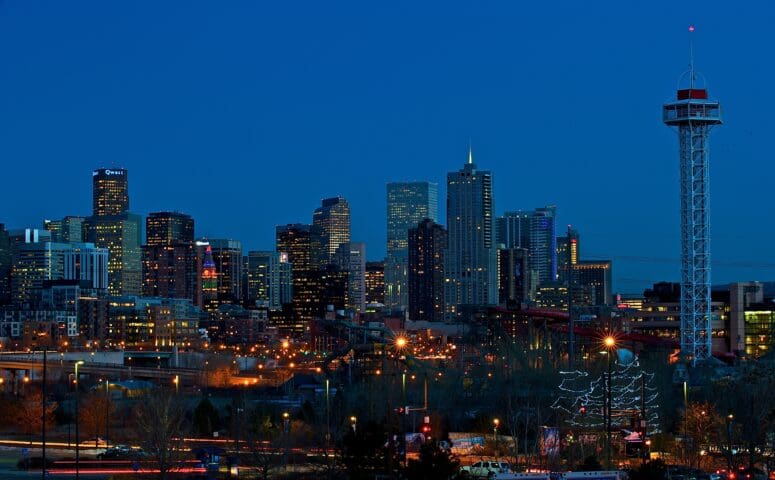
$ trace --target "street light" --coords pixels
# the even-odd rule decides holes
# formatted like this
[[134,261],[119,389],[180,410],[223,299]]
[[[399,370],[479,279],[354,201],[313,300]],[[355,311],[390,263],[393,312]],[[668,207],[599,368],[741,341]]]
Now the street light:
[[180,393],[179,392],[179,385],[180,381],[179,376],[180,375],[176,374],[173,379],[173,384],[174,382],[176,394]]
[[75,467],[76,473],[76,480],[80,480],[79,471],[79,398],[79,380],[78,367],[86,362],[80,360],[75,363],[75,376],[74,380],[75,388],[75,433],[76,455]]
[[734,418],[732,411],[726,416],[726,422],[728,441],[728,471],[731,472],[732,470],[732,453],[731,430],[731,424]]
[[353,416],[350,417],[351,426],[353,430],[353,433],[356,434],[357,432],[357,417]]
[[395,343],[395,344],[398,349],[402,349],[406,346],[408,342],[406,338],[401,336],[396,338]]
[[497,432],[499,425],[500,421],[498,418],[494,418],[493,421],[493,439],[496,443],[497,445]]
[[611,442],[612,398],[612,373],[611,358],[616,348],[616,339],[611,335],[609,335],[604,338],[603,342],[607,352],[607,370],[606,393],[605,425],[606,431],[606,449],[607,467],[609,471],[611,468]]

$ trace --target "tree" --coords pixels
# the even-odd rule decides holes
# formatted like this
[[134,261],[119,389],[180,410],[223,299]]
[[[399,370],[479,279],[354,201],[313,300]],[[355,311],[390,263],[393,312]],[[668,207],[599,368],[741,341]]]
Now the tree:
[[245,441],[248,453],[243,458],[243,463],[257,468],[259,476],[265,480],[269,479],[270,471],[278,465],[276,450],[281,446],[279,440],[282,433],[282,422],[278,419],[273,419],[273,414],[262,407],[258,406],[248,414],[247,418],[242,417],[245,422]]
[[89,438],[95,438],[95,449],[99,446],[97,437],[104,435],[107,430],[107,423],[114,415],[116,410],[115,404],[107,399],[104,393],[95,392],[80,401],[79,410],[79,418],[80,426]]
[[385,424],[373,422],[368,422],[362,426],[358,424],[355,431],[350,430],[342,437],[342,460],[350,479],[357,480],[374,478],[375,474],[386,473],[393,473],[392,468],[402,463],[397,451],[395,443],[389,440],[390,434]]
[[183,438],[185,434],[185,412],[177,396],[167,392],[152,392],[140,404],[135,413],[135,422],[142,446],[149,455],[153,466],[160,471],[159,478],[163,480],[167,479],[172,471],[177,470],[185,455],[186,449],[183,444]]
[[583,462],[578,465],[576,469],[578,471],[599,471],[603,469],[598,459],[595,455],[591,455],[584,458]]
[[718,426],[721,422],[717,413],[713,405],[709,403],[690,403],[683,415],[682,422],[682,427],[685,431],[686,441],[685,448],[691,467],[701,468],[702,459],[709,444],[715,443]]
[[208,398],[203,398],[194,410],[193,419],[194,427],[199,436],[212,436],[213,432],[220,429],[220,417],[218,412]]
[[647,462],[642,465],[636,470],[629,475],[630,480],[662,480],[666,478],[667,470],[665,463],[661,460],[657,459],[652,461]]
[[421,446],[418,460],[412,459],[409,460],[406,472],[408,480],[446,480],[454,477],[457,473],[460,463],[456,456],[448,451],[443,449],[435,442],[429,442]]
[[[11,423],[15,425],[21,433],[31,435],[42,432],[43,420],[43,414],[42,393],[38,390],[34,390],[12,404],[9,409]],[[52,401],[46,401],[46,426],[48,430],[54,426],[54,413],[57,408],[57,403]]]

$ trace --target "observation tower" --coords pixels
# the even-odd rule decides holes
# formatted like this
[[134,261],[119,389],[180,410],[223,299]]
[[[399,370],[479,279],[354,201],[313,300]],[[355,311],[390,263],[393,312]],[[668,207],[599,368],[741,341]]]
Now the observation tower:
[[[681,293],[680,304],[681,326],[681,354],[694,365],[711,357],[710,239],[709,230],[709,135],[713,127],[722,123],[720,103],[709,99],[704,77],[694,70],[693,60],[690,60],[689,69],[680,77],[676,100],[663,104],[663,121],[667,125],[676,129],[679,139],[680,188],[681,244]],[[695,28],[689,27],[690,35]]]

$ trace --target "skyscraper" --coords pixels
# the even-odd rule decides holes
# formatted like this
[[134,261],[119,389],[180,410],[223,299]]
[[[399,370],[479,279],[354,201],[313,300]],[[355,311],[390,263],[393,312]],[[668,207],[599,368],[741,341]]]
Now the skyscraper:
[[528,248],[530,244],[530,213],[525,211],[518,211],[506,212],[503,216],[496,218],[496,244],[502,245],[506,248]]
[[365,300],[367,304],[384,304],[385,300],[385,280],[384,278],[385,262],[367,262],[365,266]]
[[142,289],[142,255],[140,242],[141,236],[141,217],[131,213],[126,212],[115,215],[92,216],[87,221],[88,241],[101,248],[107,248],[109,253],[108,266],[110,295],[141,295]]
[[447,173],[447,213],[448,247],[445,253],[445,285],[446,319],[452,321],[460,319],[462,305],[492,305],[497,303],[497,260],[494,242],[494,231],[492,175],[489,171],[479,171],[473,161],[470,149],[468,161],[460,171]]
[[[320,249],[315,252],[315,261],[318,268],[323,268],[327,265],[335,263],[337,251],[340,246],[350,244],[350,211],[349,204],[342,196],[322,200],[322,205],[313,212],[313,233],[317,236],[315,246]],[[344,264],[339,266],[346,269],[348,265]]]
[[558,280],[562,283],[568,283],[571,271],[571,267],[579,262],[579,234],[577,230],[573,229],[569,225],[566,237],[557,237],[556,244],[557,272],[558,276]]
[[218,275],[212,252],[212,248],[208,242],[197,242],[198,274],[198,294],[197,305],[207,311],[211,312],[217,310],[218,306]]
[[408,308],[408,293],[407,289],[408,275],[408,230],[416,226],[423,220],[427,218],[438,222],[438,188],[436,183],[422,182],[396,182],[387,184],[387,256],[384,269],[385,293],[385,304],[392,308]]
[[123,213],[129,209],[128,182],[128,171],[122,168],[116,169],[107,169],[101,168],[93,171],[93,216],[118,215]]
[[518,304],[527,301],[531,295],[531,288],[530,273],[528,265],[529,261],[529,251],[525,248],[504,248],[498,250],[498,265],[499,287],[498,304],[505,305],[512,303]]
[[590,292],[591,301],[593,305],[610,305],[612,302],[612,262],[609,260],[599,260],[595,261],[579,261],[571,267],[573,271],[574,289],[578,288],[584,291]]
[[442,226],[429,219],[425,219],[416,226],[408,231],[408,282],[409,316],[410,320],[442,321],[444,317],[444,251],[447,245],[447,232]]
[[176,212],[153,212],[146,219],[146,243],[143,247],[143,295],[148,296],[174,298],[185,298],[194,300],[196,284],[196,264],[194,244],[194,221],[190,216]]
[[358,312],[364,312],[366,303],[365,294],[366,247],[365,243],[361,242],[349,242],[349,249],[348,286],[348,308],[352,309]]
[[10,302],[11,298],[11,276],[10,278],[11,270],[12,256],[10,236],[8,232],[5,228],[4,224],[0,223],[0,305],[4,305]]
[[242,299],[242,263],[243,259],[241,241],[230,239],[203,239],[199,242],[205,242],[209,245],[217,274],[218,293],[217,296],[219,305],[226,304],[240,304]]
[[194,221],[191,216],[178,212],[152,212],[146,219],[146,246],[167,245],[171,245],[179,243],[193,244],[194,240]]
[[104,294],[108,287],[108,249],[98,248],[89,243],[70,243],[37,242],[21,244],[13,259],[11,288],[13,300],[18,306],[38,302],[45,281],[58,280],[74,280],[83,283],[84,287],[98,294]]
[[553,282],[557,280],[557,257],[556,234],[556,206],[547,206],[542,208],[538,208],[533,211],[530,217],[530,243],[529,247],[530,255],[530,268],[536,275],[536,280],[538,284],[549,282]]
[[247,257],[247,279],[246,306],[251,307],[262,304],[271,310],[280,310],[283,304],[288,304],[292,302],[292,266],[288,260],[288,254],[284,252],[262,251],[249,251]]
[[79,243],[83,241],[83,225],[86,219],[79,216],[67,216],[60,220],[44,220],[44,228],[52,233],[52,241],[68,243],[70,242]]
[[320,312],[320,276],[317,269],[313,268],[312,253],[312,241],[311,226],[306,224],[289,224],[276,227],[276,251],[285,252],[291,265],[293,281],[293,312],[295,325],[288,327],[296,333],[302,333],[308,328],[314,316]]

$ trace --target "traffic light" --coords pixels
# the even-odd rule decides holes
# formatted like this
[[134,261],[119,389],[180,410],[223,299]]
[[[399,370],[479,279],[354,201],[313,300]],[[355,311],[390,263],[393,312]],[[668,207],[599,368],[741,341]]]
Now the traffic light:
[[393,410],[400,415],[404,415],[406,412],[405,407],[401,406],[403,407],[398,407]]
[[579,410],[579,413],[583,416],[585,416],[587,412],[587,410],[586,406],[581,406]]
[[430,418],[429,416],[425,416],[424,418],[424,422],[421,427],[421,431],[426,437],[430,434],[431,430],[430,422]]

